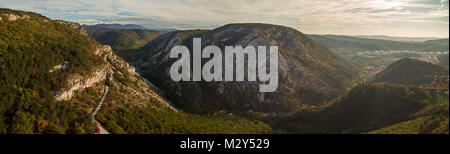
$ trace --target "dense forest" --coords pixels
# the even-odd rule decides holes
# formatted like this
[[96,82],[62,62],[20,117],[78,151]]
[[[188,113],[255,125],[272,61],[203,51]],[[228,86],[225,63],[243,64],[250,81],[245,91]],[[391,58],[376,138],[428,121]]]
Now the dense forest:
[[[0,9],[3,19],[0,23],[0,133],[89,133],[93,131],[89,115],[83,114],[84,110],[78,104],[56,102],[52,92],[64,88],[68,77],[74,74],[84,75],[96,67],[102,65],[99,57],[95,57],[93,53],[95,41],[60,23],[34,13],[16,11],[5,9]],[[67,67],[62,71],[48,72],[54,67],[66,61],[70,62]],[[15,21],[8,21],[5,15],[12,14],[20,17]]]
[[154,108],[146,108],[129,106],[125,107],[116,107],[115,104],[107,104],[105,109],[97,117],[111,133],[125,134],[138,134],[142,133],[159,134],[178,134],[182,133],[195,134],[234,134],[271,133],[271,128],[270,126],[259,121],[251,121],[241,117],[231,115],[233,114],[218,113],[210,115],[197,115],[186,113],[179,113],[168,111],[155,110]]

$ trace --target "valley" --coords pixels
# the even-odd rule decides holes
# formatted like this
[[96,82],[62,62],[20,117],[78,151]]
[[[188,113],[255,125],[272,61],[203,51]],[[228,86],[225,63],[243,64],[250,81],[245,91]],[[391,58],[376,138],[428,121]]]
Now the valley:
[[399,60],[406,58],[410,58],[419,60],[443,66],[448,66],[448,59],[449,55],[448,51],[436,52],[424,52],[418,51],[400,50],[392,50],[386,51],[380,50],[382,51],[361,51],[354,53],[343,54],[343,57],[360,65],[364,68],[365,79],[369,79],[386,68],[390,64]]
[[[52,19],[36,13],[5,9],[0,10],[0,134],[197,134],[274,134],[279,133],[346,134],[362,133],[399,134],[448,134],[448,102],[449,98],[448,39],[428,40],[422,42],[400,41],[406,38],[390,38],[391,40],[332,35],[313,35],[305,34],[296,29],[280,25],[251,23],[228,24],[209,30],[183,30],[166,32],[144,29],[138,25],[102,25],[92,26]],[[277,91],[260,93],[259,85],[269,84],[263,80],[236,80],[211,82],[205,81],[174,81],[171,76],[171,68],[178,60],[170,56],[174,46],[184,46],[187,60],[200,66],[207,64],[211,58],[195,58],[196,52],[209,45],[216,46],[221,56],[234,52],[241,52],[245,50],[226,50],[227,46],[255,47],[260,46],[278,46],[277,81]],[[231,75],[252,78],[251,65],[244,65],[242,74],[232,71]],[[226,68],[225,63],[218,63],[214,68]],[[271,56],[256,60],[270,62]],[[194,38],[200,38],[202,42],[196,42]],[[226,74],[220,74],[224,80]]]
[[[449,43],[448,39],[428,38],[428,40],[423,40],[427,38],[393,38],[388,40],[376,39],[377,38],[387,38],[380,36],[351,36],[329,35],[315,35],[311,34],[310,37],[322,44],[344,58],[362,67],[365,75],[365,79],[368,79],[384,69],[390,64],[396,61],[406,58],[416,59],[447,67],[449,66],[449,49],[448,51]],[[423,41],[411,41],[415,39],[421,40]]]

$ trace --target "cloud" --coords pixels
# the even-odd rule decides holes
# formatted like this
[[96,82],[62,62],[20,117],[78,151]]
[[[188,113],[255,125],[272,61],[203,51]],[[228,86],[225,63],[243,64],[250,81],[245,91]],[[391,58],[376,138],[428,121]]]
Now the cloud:
[[[80,22],[86,24],[109,23],[124,23],[140,24],[152,28],[202,29],[208,29],[229,23],[271,23],[293,27],[307,33],[325,33],[355,35],[364,34],[406,35],[410,36],[421,35],[448,37],[448,0],[169,0],[63,0],[18,0],[10,1],[0,0],[0,7],[19,9],[37,12],[53,18],[60,18]],[[393,28],[402,26],[408,29]]]

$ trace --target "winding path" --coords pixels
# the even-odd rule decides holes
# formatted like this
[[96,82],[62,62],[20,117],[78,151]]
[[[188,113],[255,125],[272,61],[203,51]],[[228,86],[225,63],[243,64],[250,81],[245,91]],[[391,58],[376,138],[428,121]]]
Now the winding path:
[[[110,134],[95,118],[95,117],[97,113],[101,108],[105,99],[109,89],[108,85],[105,84],[105,88],[101,99],[97,106],[92,113],[92,122],[94,125],[94,127],[99,129],[99,131],[96,130],[96,133],[99,134]],[[154,93],[152,93],[149,95],[155,98],[162,103],[164,103],[171,109],[176,112],[182,112],[178,109],[169,101],[160,96],[159,92],[158,94],[159,89],[150,82],[149,81],[144,79],[144,80],[147,84],[151,88],[155,90]],[[107,76],[107,81],[108,79],[111,76]]]
[[108,92],[108,88],[110,88],[106,85],[105,84],[105,89],[102,97],[99,103],[92,114],[92,121],[94,125],[94,127],[99,128],[99,132],[97,132],[95,133],[102,134],[109,134],[109,132],[101,126],[101,125],[95,118],[95,117],[97,113],[100,109],[101,108],[104,101]]

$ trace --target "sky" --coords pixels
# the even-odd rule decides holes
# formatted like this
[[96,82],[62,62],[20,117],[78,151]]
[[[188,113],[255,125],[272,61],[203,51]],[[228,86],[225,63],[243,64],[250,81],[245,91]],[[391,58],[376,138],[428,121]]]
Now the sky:
[[449,0],[0,0],[0,8],[8,8],[36,12],[51,18],[77,22],[90,25],[102,23],[137,24],[153,29],[172,28],[183,30],[188,29],[212,29],[230,23],[267,23],[288,26],[296,29],[304,33],[313,34],[362,35],[382,35],[412,37],[449,37]]

